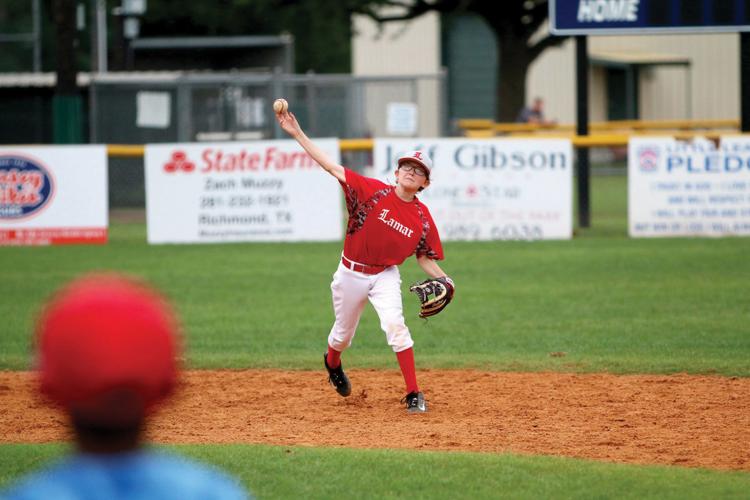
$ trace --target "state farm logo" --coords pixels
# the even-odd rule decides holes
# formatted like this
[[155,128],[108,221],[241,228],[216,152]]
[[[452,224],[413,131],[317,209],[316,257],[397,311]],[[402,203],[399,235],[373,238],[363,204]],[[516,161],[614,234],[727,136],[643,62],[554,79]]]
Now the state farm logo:
[[170,173],[181,171],[188,173],[195,171],[195,164],[188,159],[186,153],[178,150],[173,152],[170,161],[164,164],[163,168],[165,172]]
[[184,150],[173,150],[170,159],[162,165],[163,171],[170,174],[179,172],[204,174],[221,173],[232,173],[274,171],[314,170],[318,168],[317,163],[304,151],[286,151],[273,147],[255,150],[243,149],[227,151],[221,148],[208,147],[198,152],[192,151],[194,155],[199,155],[199,159],[194,163]]
[[654,146],[644,146],[637,149],[637,159],[640,170],[646,172],[654,172],[657,170],[660,152],[659,148]]
[[54,196],[55,190],[55,185],[52,174],[40,161],[18,155],[0,156],[0,219],[20,219],[38,215],[49,203]]

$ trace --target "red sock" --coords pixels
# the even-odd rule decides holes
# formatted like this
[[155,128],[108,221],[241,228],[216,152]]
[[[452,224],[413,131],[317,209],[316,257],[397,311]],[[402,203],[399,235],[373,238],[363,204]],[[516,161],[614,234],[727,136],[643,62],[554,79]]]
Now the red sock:
[[329,346],[328,345],[328,350],[326,360],[328,367],[333,368],[337,368],[340,364],[340,360],[341,352],[336,350]]
[[413,349],[411,348],[396,353],[398,360],[406,385],[406,389],[407,393],[418,392],[419,390],[417,383]]

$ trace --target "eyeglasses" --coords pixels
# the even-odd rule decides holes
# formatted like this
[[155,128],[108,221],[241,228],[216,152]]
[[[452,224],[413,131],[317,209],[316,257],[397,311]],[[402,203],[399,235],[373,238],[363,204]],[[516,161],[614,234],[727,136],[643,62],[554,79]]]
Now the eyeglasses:
[[413,165],[407,164],[405,164],[398,167],[405,172],[412,172],[417,176],[422,177],[426,177],[427,174],[425,170],[421,167]]

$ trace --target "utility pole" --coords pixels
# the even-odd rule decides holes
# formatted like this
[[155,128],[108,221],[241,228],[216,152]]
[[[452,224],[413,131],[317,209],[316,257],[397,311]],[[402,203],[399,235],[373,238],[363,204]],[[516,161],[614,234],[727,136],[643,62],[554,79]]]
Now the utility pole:
[[83,112],[82,99],[77,86],[77,73],[75,47],[76,25],[76,7],[75,0],[53,0],[53,14],[56,30],[56,41],[55,45],[56,59],[56,74],[57,78],[53,103],[53,138],[55,143],[62,144],[81,143],[83,138]]
[[91,67],[93,72],[100,73],[106,73],[108,70],[108,64],[107,53],[108,49],[107,44],[106,0],[91,0],[91,53]]

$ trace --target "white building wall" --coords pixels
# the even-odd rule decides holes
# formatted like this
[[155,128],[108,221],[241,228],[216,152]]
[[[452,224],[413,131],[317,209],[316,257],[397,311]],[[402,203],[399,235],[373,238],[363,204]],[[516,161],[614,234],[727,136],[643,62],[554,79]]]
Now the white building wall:
[[440,69],[440,19],[438,14],[430,13],[408,21],[387,23],[382,26],[382,32],[379,25],[366,16],[352,16],[354,35],[352,42],[352,72],[356,75],[397,75],[423,73],[437,73]]
[[[740,96],[739,79],[739,36],[735,34],[683,34],[677,35],[611,36],[588,37],[589,51],[658,53],[690,58],[690,68],[675,66],[659,66],[642,69],[639,82],[639,110],[641,119],[739,119]],[[440,70],[440,18],[435,12],[408,21],[386,24],[381,27],[365,16],[353,16],[352,67],[354,75],[384,75],[437,74]],[[548,49],[530,67],[527,82],[527,96],[529,101],[535,96],[544,97],[546,115],[563,123],[575,123],[575,43],[571,37],[559,47]],[[419,134],[425,136],[439,134],[439,101],[438,86],[422,83],[419,87]],[[385,87],[365,92],[367,113],[373,135],[385,135],[385,108],[389,100],[400,99]],[[602,67],[591,66],[589,81],[591,121],[602,121],[607,119],[606,72]]]
[[[687,57],[691,62],[689,69],[681,67],[654,67],[642,70],[640,78],[640,115],[642,119],[738,119],[740,102],[739,73],[739,34],[697,34],[693,35],[607,36],[589,37],[588,46],[590,51],[658,53]],[[575,42],[570,38],[559,48],[548,49],[531,66],[527,80],[527,94],[529,99],[538,95],[545,99],[547,116],[563,123],[574,123],[575,116]],[[592,66],[590,78],[590,120],[595,121],[606,120],[606,78],[603,69]]]
[[[354,35],[352,42],[352,71],[354,75],[363,76],[426,75],[437,75],[441,72],[440,16],[434,12],[408,21],[387,23],[381,27],[367,16],[352,16]],[[440,134],[441,107],[438,80],[421,80],[414,90],[417,96],[418,116],[418,136],[436,136]],[[373,136],[387,136],[386,123],[386,111],[387,103],[409,100],[410,94],[405,100],[403,92],[389,87],[385,84],[370,85],[364,95],[368,125]]]

